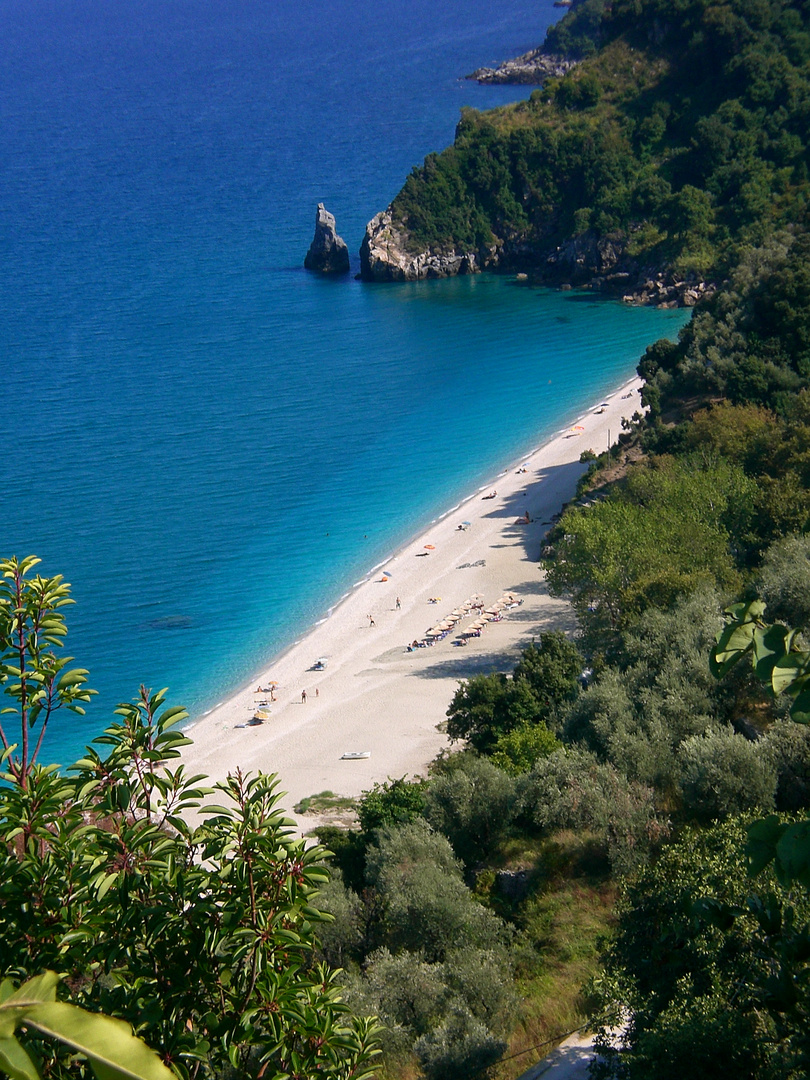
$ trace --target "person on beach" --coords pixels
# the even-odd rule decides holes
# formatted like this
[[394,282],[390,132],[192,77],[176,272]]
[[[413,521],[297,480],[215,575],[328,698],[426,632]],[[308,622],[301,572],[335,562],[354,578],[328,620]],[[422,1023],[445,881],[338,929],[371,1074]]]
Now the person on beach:
[[370,614],[367,616],[369,620],[369,627],[375,627],[376,625],[375,621],[372,615]]
[[319,688],[316,687],[315,690],[315,692],[316,700],[319,696]]
[[399,596],[396,597],[395,607],[396,611],[401,609],[401,601]]
[[307,699],[307,693],[305,689],[303,689],[301,695],[301,701],[302,703],[306,703]]

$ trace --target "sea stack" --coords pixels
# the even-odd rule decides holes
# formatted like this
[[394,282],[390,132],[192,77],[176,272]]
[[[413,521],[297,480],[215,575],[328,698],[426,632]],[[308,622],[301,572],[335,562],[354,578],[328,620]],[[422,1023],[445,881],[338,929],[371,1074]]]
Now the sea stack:
[[305,268],[314,272],[330,275],[346,274],[350,268],[348,248],[343,239],[337,235],[335,217],[325,209],[323,203],[319,203],[317,208],[315,232],[313,240],[304,261]]

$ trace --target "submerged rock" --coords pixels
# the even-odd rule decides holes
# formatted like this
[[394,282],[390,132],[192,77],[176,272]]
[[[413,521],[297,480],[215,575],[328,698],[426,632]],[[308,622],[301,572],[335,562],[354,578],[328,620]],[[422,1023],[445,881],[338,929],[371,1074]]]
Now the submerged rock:
[[335,217],[326,210],[323,203],[319,203],[316,214],[315,234],[304,261],[305,268],[318,273],[331,275],[347,273],[350,269],[348,248],[343,239],[337,235]]

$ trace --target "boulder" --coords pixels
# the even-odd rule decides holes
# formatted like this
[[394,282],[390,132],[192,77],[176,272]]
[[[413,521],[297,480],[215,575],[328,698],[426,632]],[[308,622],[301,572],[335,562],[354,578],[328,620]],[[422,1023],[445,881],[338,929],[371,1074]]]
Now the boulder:
[[304,267],[316,273],[334,275],[347,273],[350,268],[348,248],[343,239],[337,235],[335,217],[326,210],[323,203],[319,203],[316,214],[315,234],[304,261]]

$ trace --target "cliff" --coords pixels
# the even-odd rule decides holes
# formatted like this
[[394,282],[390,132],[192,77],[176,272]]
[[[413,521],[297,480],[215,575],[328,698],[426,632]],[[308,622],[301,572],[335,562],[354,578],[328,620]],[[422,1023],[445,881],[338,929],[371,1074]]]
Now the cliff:
[[390,210],[377,214],[367,226],[360,250],[361,275],[365,280],[382,281],[412,281],[430,278],[438,278],[476,272],[480,269],[475,253],[451,250],[444,252],[429,250],[412,253],[408,250],[409,238],[405,229],[393,220]]

